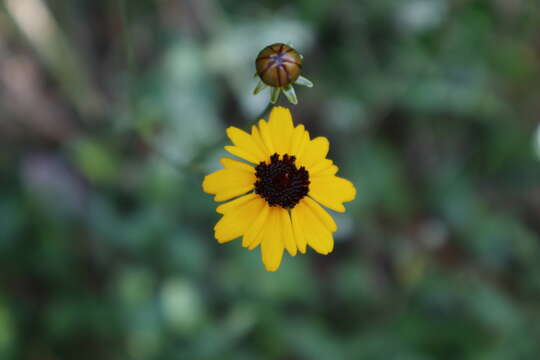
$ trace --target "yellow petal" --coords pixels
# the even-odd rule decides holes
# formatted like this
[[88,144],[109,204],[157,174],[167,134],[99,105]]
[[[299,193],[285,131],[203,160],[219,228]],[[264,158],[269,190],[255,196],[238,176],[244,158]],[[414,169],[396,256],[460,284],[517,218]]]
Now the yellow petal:
[[208,175],[204,178],[202,186],[204,191],[207,193],[215,195],[214,200],[217,201],[224,201],[239,195],[245,194],[254,188],[254,184],[256,180],[254,173],[250,173],[246,171],[231,169],[222,169]]
[[303,125],[298,125],[294,130],[292,135],[291,142],[290,153],[298,158],[298,155],[302,153],[305,145],[309,139],[309,134],[305,129]]
[[246,246],[250,251],[256,248],[260,245],[264,234],[262,230],[260,232],[252,238],[250,238],[246,239]]
[[323,159],[325,160],[319,162],[314,166],[312,166],[309,170],[309,177],[334,175],[338,172],[338,167],[333,164],[332,160],[327,159]]
[[280,208],[271,207],[269,217],[262,231],[261,253],[262,257],[262,261],[267,271],[276,271],[280,266],[284,250],[284,246],[281,232],[278,227],[279,215]]
[[266,158],[265,154],[264,149],[260,148],[256,141],[252,137],[251,135],[242,130],[235,127],[228,127],[227,130],[227,134],[235,146],[233,150],[229,145],[228,151],[249,161],[254,163],[258,163]]
[[270,207],[265,203],[265,205],[262,210],[258,213],[256,218],[250,226],[244,235],[242,243],[242,246],[247,247],[251,250],[255,248],[260,244],[261,234],[262,229],[268,218],[269,211]]
[[331,233],[327,231],[322,231],[318,232],[313,228],[309,228],[306,232],[305,237],[306,235],[307,241],[309,246],[314,249],[317,253],[321,254],[326,255],[332,252],[334,247],[334,241],[333,237]]
[[271,134],[268,123],[265,120],[261,119],[258,124],[259,124],[259,130],[261,137],[261,138],[267,149],[270,154],[274,154],[276,152],[275,149],[272,139]]
[[330,209],[340,212],[344,212],[345,208],[342,203],[353,200],[356,195],[356,190],[353,184],[346,179],[335,176],[318,177],[310,178],[309,192],[309,196]]
[[329,149],[329,141],[324,137],[318,137],[310,141],[308,141],[303,152],[298,158],[297,164],[300,166],[305,166],[308,171],[314,166],[325,159]]
[[243,171],[254,174],[256,169],[252,166],[243,162],[228,158],[225,157],[220,159],[220,163],[227,169],[233,169],[241,171]]
[[222,204],[216,208],[216,212],[221,213],[219,214],[224,214],[233,210],[237,207],[253,199],[254,198],[259,197],[257,194],[253,193],[247,195],[239,197],[233,200],[226,203]]
[[325,225],[310,208],[303,200],[295,206],[294,210],[297,211],[302,219],[302,228],[307,244],[320,254],[329,254],[333,249],[334,241],[331,232],[327,229]]
[[295,256],[297,253],[297,247],[294,238],[291,220],[288,211],[284,209],[279,209],[279,228],[282,234],[284,245],[287,250],[291,256]]
[[337,226],[331,215],[312,199],[308,197],[306,197],[302,200],[325,226],[328,231],[333,232],[337,231]]
[[288,108],[277,106],[272,109],[270,114],[268,123],[275,152],[281,155],[289,153],[290,149],[291,140],[293,132],[293,123],[291,114]]
[[271,155],[262,138],[259,130],[257,126],[253,125],[251,134],[253,139],[261,149],[263,149],[266,156],[266,158],[262,161],[267,161],[269,157]]
[[294,207],[291,211],[291,217],[293,229],[294,237],[298,248],[301,253],[306,253],[306,247],[307,243],[305,237],[303,227],[304,227],[303,222],[303,215],[301,210],[299,211],[298,205]]
[[231,154],[248,161],[255,164],[258,164],[259,162],[257,157],[250,153],[245,151],[240,148],[235,146],[228,145],[224,147],[226,151],[227,151]]
[[224,214],[214,227],[216,240],[221,243],[233,240],[243,235],[248,229],[264,206],[266,206],[266,202],[259,197],[254,197],[240,205],[237,206],[230,211]]

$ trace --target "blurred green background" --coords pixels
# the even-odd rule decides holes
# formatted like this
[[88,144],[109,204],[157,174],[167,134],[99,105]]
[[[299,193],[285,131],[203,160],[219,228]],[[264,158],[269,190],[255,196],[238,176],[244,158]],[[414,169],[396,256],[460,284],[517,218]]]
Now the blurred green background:
[[[140,0],[0,0],[0,359],[244,359],[489,360],[538,359],[540,348],[540,153],[540,2],[534,0],[373,0],[354,1]],[[311,252],[295,258],[286,255],[278,273],[265,272],[258,251],[245,251],[239,241],[218,245],[211,230],[218,218],[211,196],[201,193],[202,176],[217,169],[227,141],[224,130],[231,125],[247,128],[268,112],[268,92],[252,97],[254,58],[261,47],[276,42],[292,42],[305,58],[304,74],[316,84],[313,89],[298,87],[299,105],[291,106],[296,123],[304,123],[314,136],[327,136],[331,142],[330,156],[340,167],[340,175],[353,180],[359,192],[345,214],[334,214],[339,226],[334,253],[326,257]]]

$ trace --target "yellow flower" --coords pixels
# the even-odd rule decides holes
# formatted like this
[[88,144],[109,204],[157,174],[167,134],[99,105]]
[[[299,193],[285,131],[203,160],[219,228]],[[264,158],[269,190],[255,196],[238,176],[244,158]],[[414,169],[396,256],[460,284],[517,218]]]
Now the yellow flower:
[[252,126],[251,134],[231,126],[226,131],[233,145],[224,147],[228,152],[248,162],[224,158],[220,160],[224,168],[206,176],[202,184],[204,192],[215,195],[214,200],[219,202],[234,199],[217,207],[217,212],[223,215],[214,228],[216,240],[221,244],[243,236],[242,246],[252,250],[261,245],[262,261],[267,271],[278,270],[285,249],[294,257],[298,251],[305,253],[307,244],[318,253],[326,255],[333,250],[334,242],[332,234],[337,230],[336,224],[328,212],[321,207],[319,203],[337,212],[345,212],[344,202],[354,200],[356,193],[354,185],[346,179],[335,176],[339,168],[326,158],[329,148],[329,141],[323,137],[311,138],[302,124],[294,127],[290,111],[282,107],[274,107],[267,122],[261,119],[257,126]]

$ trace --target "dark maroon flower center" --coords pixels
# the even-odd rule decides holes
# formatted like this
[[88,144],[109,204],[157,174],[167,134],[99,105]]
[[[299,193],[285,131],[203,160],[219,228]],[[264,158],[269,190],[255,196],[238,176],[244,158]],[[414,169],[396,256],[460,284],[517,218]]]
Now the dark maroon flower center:
[[279,156],[276,152],[270,158],[270,163],[261,162],[255,167],[257,180],[255,183],[255,192],[264,198],[270,206],[280,206],[286,209],[292,209],[309,191],[309,172],[303,167],[297,168],[295,164],[296,156],[283,155],[280,161]]

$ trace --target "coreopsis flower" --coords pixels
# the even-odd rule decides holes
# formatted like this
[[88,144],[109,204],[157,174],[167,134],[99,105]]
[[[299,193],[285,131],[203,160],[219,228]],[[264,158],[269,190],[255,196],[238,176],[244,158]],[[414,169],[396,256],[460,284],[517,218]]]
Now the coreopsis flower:
[[202,185],[204,192],[215,195],[214,201],[229,201],[217,206],[217,212],[223,215],[214,227],[215,237],[220,244],[242,237],[242,245],[250,250],[261,247],[262,261],[267,271],[278,270],[285,248],[292,257],[299,251],[305,254],[307,245],[320,254],[329,254],[334,248],[333,233],[338,229],[332,217],[321,205],[338,212],[346,211],[343,203],[353,200],[356,194],[355,186],[349,181],[336,175],[339,168],[326,158],[329,148],[329,141],[324,137],[311,138],[303,125],[294,126],[290,111],[282,107],[274,107],[268,121],[260,120],[257,126],[252,126],[250,134],[235,127],[228,127],[227,134],[234,145],[224,146],[229,153],[241,159],[237,160],[225,157],[220,160],[224,168],[206,176]]

